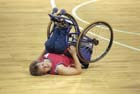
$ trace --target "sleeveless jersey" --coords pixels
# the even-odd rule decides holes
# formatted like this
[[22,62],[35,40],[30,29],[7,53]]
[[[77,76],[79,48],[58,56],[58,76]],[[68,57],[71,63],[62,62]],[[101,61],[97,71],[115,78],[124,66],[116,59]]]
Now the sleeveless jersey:
[[47,53],[48,54],[44,55],[44,60],[45,58],[50,60],[52,65],[52,67],[50,71],[50,74],[57,74],[56,69],[57,65],[63,64],[65,67],[71,66],[73,63],[73,59],[68,57],[63,54],[59,54]]

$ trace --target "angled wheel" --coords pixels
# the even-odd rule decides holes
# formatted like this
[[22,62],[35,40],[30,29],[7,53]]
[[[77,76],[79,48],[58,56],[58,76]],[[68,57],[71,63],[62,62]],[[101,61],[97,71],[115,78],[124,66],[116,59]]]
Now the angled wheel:
[[77,52],[80,59],[82,61],[87,64],[90,63],[92,63],[97,61],[101,59],[108,53],[111,48],[113,41],[113,31],[111,27],[108,23],[100,21],[92,23],[83,30],[80,35],[78,39],[77,46]]

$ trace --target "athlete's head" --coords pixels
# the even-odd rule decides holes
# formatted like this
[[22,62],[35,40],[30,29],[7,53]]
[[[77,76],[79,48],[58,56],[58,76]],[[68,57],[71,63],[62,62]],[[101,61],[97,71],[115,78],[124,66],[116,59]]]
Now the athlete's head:
[[30,72],[31,75],[36,76],[40,76],[48,73],[51,69],[51,65],[50,61],[46,59],[47,60],[45,60],[41,62],[35,61],[31,63],[29,68]]

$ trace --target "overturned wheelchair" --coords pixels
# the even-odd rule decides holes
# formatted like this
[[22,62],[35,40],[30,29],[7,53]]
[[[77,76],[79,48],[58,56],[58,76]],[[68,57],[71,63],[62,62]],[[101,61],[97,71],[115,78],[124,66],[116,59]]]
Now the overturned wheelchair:
[[[66,48],[67,47],[70,45],[75,45],[76,47],[78,57],[80,61],[84,66],[86,68],[88,67],[89,63],[92,63],[97,61],[101,59],[108,53],[111,48],[113,41],[113,31],[111,26],[107,23],[102,21],[94,22],[89,25],[84,29],[81,32],[79,27],[77,23],[77,22],[73,16],[68,13],[63,9],[58,13],[57,14],[58,10],[57,8],[54,8],[52,13],[50,15],[49,13],[50,19],[50,21],[47,30],[47,35],[48,41],[51,37],[55,37],[54,32],[62,32],[66,34],[65,40],[66,41],[62,43],[57,45],[63,45],[63,43],[65,43]],[[61,41],[61,39],[59,40],[58,38],[58,41]],[[61,47],[63,46],[59,46]],[[63,49],[65,49],[64,47]]]

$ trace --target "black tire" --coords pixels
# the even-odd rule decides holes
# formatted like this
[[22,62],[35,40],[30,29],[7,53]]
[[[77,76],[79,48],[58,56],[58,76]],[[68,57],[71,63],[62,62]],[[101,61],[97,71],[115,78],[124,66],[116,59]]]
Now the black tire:
[[[108,53],[111,48],[113,41],[113,31],[111,26],[107,23],[102,21],[100,21],[92,23],[86,27],[80,35],[78,39],[77,46],[76,45],[78,57],[80,58],[80,60],[86,64],[95,62],[101,59]],[[81,49],[84,49],[81,47],[87,47],[89,52],[91,53],[91,58],[89,59],[85,59],[85,56],[81,54],[83,53]],[[89,47],[89,49],[87,45],[91,46]],[[99,51],[98,53],[95,51]],[[97,54],[99,55],[96,55]]]

